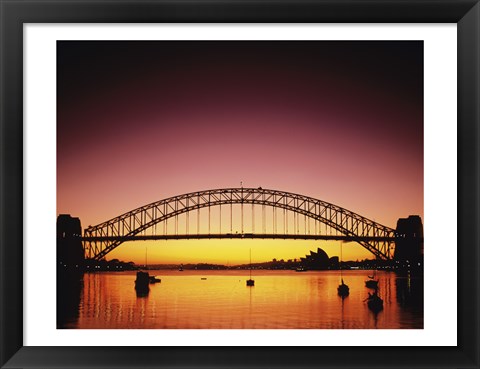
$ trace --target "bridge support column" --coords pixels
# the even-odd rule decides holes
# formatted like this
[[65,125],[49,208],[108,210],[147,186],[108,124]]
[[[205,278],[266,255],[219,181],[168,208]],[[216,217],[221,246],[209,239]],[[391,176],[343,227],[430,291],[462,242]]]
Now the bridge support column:
[[85,261],[81,238],[82,232],[81,224],[79,218],[74,218],[67,214],[60,214],[57,219],[57,271],[68,272],[83,271]]
[[420,216],[416,215],[411,215],[407,218],[400,218],[397,222],[395,247],[394,260],[397,267],[404,269],[416,269],[423,268],[423,225]]
[[78,319],[78,308],[81,298],[81,293],[83,286],[83,277],[85,261],[81,238],[82,230],[79,218],[74,218],[67,214],[60,214],[57,219],[57,284],[56,288],[57,328],[66,328],[70,324]]

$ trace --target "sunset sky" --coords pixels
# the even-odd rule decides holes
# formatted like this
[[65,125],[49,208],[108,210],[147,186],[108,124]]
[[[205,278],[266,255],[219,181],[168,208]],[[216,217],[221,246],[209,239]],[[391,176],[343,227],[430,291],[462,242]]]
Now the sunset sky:
[[[262,187],[301,194],[336,204],[394,229],[398,218],[415,214],[423,217],[423,43],[414,41],[373,42],[359,41],[262,42],[171,41],[143,42],[64,41],[57,44],[58,77],[57,122],[57,213],[80,217],[83,227],[97,224],[146,204],[172,196],[200,190],[237,187]],[[330,256],[339,255],[340,243],[323,241],[225,240],[212,241],[158,241],[125,243],[107,255],[107,259],[115,258],[143,263],[147,246],[149,263],[175,263],[206,262],[235,264],[248,262],[249,248],[254,262],[297,258],[321,246]],[[348,243],[343,246],[344,260],[372,258],[371,254],[358,244]]]

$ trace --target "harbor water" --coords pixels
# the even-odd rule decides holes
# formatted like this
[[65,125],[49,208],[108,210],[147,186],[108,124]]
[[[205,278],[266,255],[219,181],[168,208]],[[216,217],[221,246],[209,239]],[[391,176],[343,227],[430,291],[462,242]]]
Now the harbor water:
[[365,300],[372,291],[364,286],[371,271],[363,270],[343,271],[343,278],[350,290],[349,295],[343,298],[338,295],[337,288],[340,282],[340,271],[317,271],[297,272],[290,270],[254,270],[252,276],[256,284],[252,287],[245,286],[249,275],[249,270],[186,270],[182,272],[175,270],[149,270],[150,275],[156,275],[162,281],[151,285],[147,294],[137,295],[134,286],[136,272],[109,272],[87,273],[78,287],[71,288],[63,298],[67,303],[58,304],[58,328],[91,329],[423,329],[423,279],[411,277],[407,272],[401,275],[393,272],[377,272],[379,296],[383,299],[383,309],[378,312],[370,311]]

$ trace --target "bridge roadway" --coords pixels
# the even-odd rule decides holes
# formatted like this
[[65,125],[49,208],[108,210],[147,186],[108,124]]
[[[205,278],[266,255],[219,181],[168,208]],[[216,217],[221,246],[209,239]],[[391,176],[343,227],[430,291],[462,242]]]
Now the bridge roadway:
[[362,237],[356,236],[356,237],[340,235],[312,235],[290,234],[268,234],[238,233],[228,233],[226,234],[187,234],[165,235],[147,235],[125,236],[105,236],[81,237],[82,241],[94,242],[117,241],[123,242],[130,241],[164,240],[200,239],[269,239],[320,240],[329,240],[349,242],[353,242],[364,241],[364,242],[373,241],[384,242],[395,241],[396,237]]

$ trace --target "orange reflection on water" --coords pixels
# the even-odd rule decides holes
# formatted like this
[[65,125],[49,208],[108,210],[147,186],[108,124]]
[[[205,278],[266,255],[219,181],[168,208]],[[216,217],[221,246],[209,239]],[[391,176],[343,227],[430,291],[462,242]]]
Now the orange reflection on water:
[[294,271],[254,271],[255,287],[247,287],[248,271],[149,271],[163,280],[151,286],[148,296],[138,298],[134,288],[135,272],[85,274],[84,287],[80,292],[78,319],[67,324],[66,328],[100,328],[113,329],[117,328],[172,329],[236,329],[240,328],[255,329],[288,328],[295,329],[314,328],[318,329],[423,328],[423,281],[400,276],[387,272],[379,272],[379,293],[384,301],[384,309],[376,314],[369,310],[365,301],[370,290],[365,287],[368,271],[343,271],[344,282],[350,286],[350,295],[343,299],[337,295],[337,287],[340,281],[340,271],[326,271],[298,273]]

